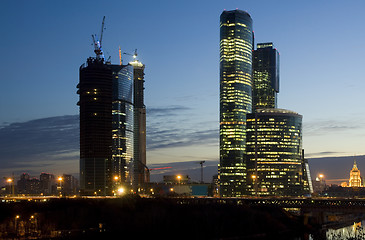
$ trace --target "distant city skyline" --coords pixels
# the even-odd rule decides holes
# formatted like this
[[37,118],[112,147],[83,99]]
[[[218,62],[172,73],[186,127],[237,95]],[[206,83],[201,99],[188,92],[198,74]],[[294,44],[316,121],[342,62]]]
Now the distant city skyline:
[[[365,53],[365,49],[361,48],[365,33],[361,30],[365,17],[362,12],[365,7],[365,3],[361,1],[344,2],[337,0],[328,3],[312,1],[302,3],[287,1],[276,3],[269,1],[260,2],[250,1],[244,3],[233,1],[219,1],[199,2],[187,1],[181,2],[161,1],[157,4],[148,1],[121,3],[112,0],[109,4],[67,2],[59,3],[44,1],[15,3],[5,2],[0,11],[1,24],[6,34],[0,40],[1,47],[4,57],[0,61],[2,81],[0,92],[0,146],[0,165],[3,169],[25,171],[38,165],[39,169],[55,167],[53,159],[69,173],[77,172],[76,152],[79,146],[59,139],[65,145],[54,147],[43,140],[50,138],[57,140],[72,127],[63,123],[70,122],[64,116],[78,115],[76,87],[78,80],[78,66],[89,56],[93,56],[91,34],[98,33],[102,18],[105,14],[104,53],[111,56],[112,63],[119,63],[118,50],[120,44],[123,52],[132,53],[137,47],[140,59],[146,66],[145,103],[147,111],[147,165],[175,162],[207,160],[217,161],[219,157],[218,107],[219,95],[219,51],[216,46],[219,42],[218,17],[223,10],[244,9],[252,16],[256,42],[274,42],[280,51],[281,81],[279,108],[292,109],[303,116],[303,146],[307,157],[342,156],[365,155],[363,148],[365,133],[365,112],[361,102],[362,90],[365,86],[362,57]],[[46,124],[38,133],[31,128],[43,121],[59,135],[50,137]],[[58,117],[65,128],[63,132],[56,129],[58,125],[53,125],[51,117]],[[11,135],[21,127],[23,137]],[[123,55],[124,62],[130,61],[128,55]],[[356,159],[361,169],[363,159]],[[31,141],[33,136],[38,142]]]

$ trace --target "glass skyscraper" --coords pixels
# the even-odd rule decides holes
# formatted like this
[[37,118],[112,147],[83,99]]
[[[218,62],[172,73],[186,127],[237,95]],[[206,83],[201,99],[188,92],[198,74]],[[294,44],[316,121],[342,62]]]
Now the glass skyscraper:
[[134,113],[133,98],[134,90],[133,65],[112,65],[109,63],[104,63],[103,59],[89,58],[86,65],[80,66],[80,81],[78,85],[80,98],[78,104],[80,107],[80,189],[82,195],[111,195],[116,186],[121,184],[125,184],[129,185],[132,181],[131,174],[133,170],[134,142]]
[[144,73],[145,65],[138,61],[139,60],[135,60],[129,63],[129,64],[133,66],[134,78],[134,142],[134,152],[133,175],[133,187],[136,189],[142,184],[148,181],[148,173],[146,163],[146,108],[144,102]]
[[246,149],[246,114],[251,113],[252,109],[252,57],[253,43],[252,20],[250,16],[247,12],[239,10],[223,11],[220,17],[220,160],[219,169],[220,195],[223,197],[236,197],[241,196],[245,193],[246,181],[246,161],[245,157]]
[[114,184],[123,184],[132,182],[131,176],[132,164],[134,156],[133,147],[134,149],[134,115],[133,96],[134,92],[133,87],[133,66],[129,65],[109,65],[113,72],[112,113],[112,137],[113,141],[112,148],[112,172]]
[[308,183],[307,174],[302,148],[302,116],[292,111],[272,108],[273,109],[257,109],[256,112],[248,115],[247,124],[247,155],[248,159],[247,166],[248,180],[247,185],[249,190],[252,195],[269,196],[302,196],[310,193]]
[[272,43],[257,43],[257,49],[253,51],[253,112],[257,109],[264,108],[277,108],[277,94],[279,91],[279,55],[278,51],[274,48]]

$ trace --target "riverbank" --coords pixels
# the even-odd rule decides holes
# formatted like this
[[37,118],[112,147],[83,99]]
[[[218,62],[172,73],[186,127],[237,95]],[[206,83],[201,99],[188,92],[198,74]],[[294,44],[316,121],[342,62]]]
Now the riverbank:
[[153,238],[164,239],[269,239],[274,237],[282,239],[290,239],[301,234],[305,229],[300,218],[292,215],[279,208],[273,207],[249,207],[244,205],[214,204],[179,204],[169,199],[140,198],[136,196],[127,196],[119,199],[55,199],[45,202],[23,202],[1,203],[0,208],[1,214],[0,225],[1,239],[15,237],[33,237],[49,239],[111,239],[116,237],[121,238],[149,239]]

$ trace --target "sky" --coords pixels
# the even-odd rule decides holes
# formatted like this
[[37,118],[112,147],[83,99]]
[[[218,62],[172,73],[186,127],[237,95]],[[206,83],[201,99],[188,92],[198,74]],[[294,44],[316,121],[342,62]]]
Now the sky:
[[[241,9],[249,12],[252,17],[256,43],[273,42],[280,54],[280,91],[278,95],[278,107],[295,111],[303,115],[303,147],[308,158],[352,156],[364,156],[365,122],[365,111],[363,103],[365,49],[363,45],[365,34],[363,29],[365,2],[361,0],[303,1],[236,0],[164,1],[71,1],[27,0],[13,1],[4,0],[0,4],[0,25],[2,32],[0,39],[0,49],[3,56],[0,60],[1,83],[0,92],[0,168],[4,171],[30,171],[40,167],[48,171],[78,173],[77,101],[76,86],[79,80],[79,68],[89,56],[94,56],[91,35],[100,33],[102,18],[106,15],[103,42],[103,51],[116,65],[119,61],[118,52],[119,45],[123,52],[132,53],[138,48],[138,59],[145,64],[145,102],[147,109],[147,163],[166,165],[173,162],[219,161],[219,16],[223,10]],[[130,56],[123,55],[124,64],[131,60]],[[360,171],[363,157],[357,157]]]

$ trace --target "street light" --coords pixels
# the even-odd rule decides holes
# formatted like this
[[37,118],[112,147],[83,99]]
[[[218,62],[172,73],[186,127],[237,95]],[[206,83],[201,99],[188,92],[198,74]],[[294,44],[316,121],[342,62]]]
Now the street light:
[[10,191],[13,196],[14,194],[14,186],[13,179],[12,178],[8,178],[7,177],[6,182],[9,183]]
[[253,188],[255,193],[256,196],[257,194],[257,183],[256,179],[257,181],[257,176],[256,175],[252,175],[251,177],[253,181],[253,186],[254,184]]
[[63,179],[60,175],[60,178],[59,176],[57,180],[59,181],[59,188],[58,186],[59,189],[59,193],[61,198],[62,196],[62,183]]
[[182,177],[180,176],[182,175],[177,175],[178,182],[180,185],[181,181],[180,183]]
[[120,195],[124,193],[125,191],[125,189],[121,187],[121,188],[118,189],[118,194],[120,194]]

